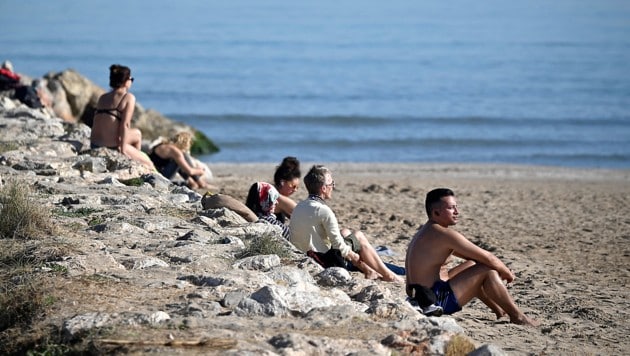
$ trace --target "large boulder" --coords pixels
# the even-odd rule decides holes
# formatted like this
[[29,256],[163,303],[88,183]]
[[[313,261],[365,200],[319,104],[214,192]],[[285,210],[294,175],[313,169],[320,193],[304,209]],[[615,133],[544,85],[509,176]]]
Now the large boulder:
[[72,115],[90,126],[93,112],[91,108],[96,107],[98,99],[105,91],[94,83],[74,70],[70,69],[55,74],[49,73],[48,81],[55,81],[61,84],[65,92],[67,101],[70,107]]

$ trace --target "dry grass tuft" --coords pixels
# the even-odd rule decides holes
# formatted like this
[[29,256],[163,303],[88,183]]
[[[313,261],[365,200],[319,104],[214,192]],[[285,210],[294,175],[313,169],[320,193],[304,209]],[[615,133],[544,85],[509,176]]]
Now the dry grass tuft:
[[30,197],[30,188],[26,185],[15,182],[11,182],[4,186],[0,187],[0,238],[7,239],[30,239],[40,237],[55,230],[51,218],[50,211]]
[[260,255],[268,255],[275,254],[282,258],[290,257],[290,251],[287,245],[281,240],[282,236],[270,232],[262,235],[253,237],[244,251],[236,257],[242,258]]
[[[0,354],[24,354],[28,352],[34,355],[33,350],[38,349],[43,341],[46,354],[59,354],[63,348],[49,348],[51,335],[40,332],[33,327],[44,314],[47,308],[54,304],[55,300],[51,293],[51,281],[55,274],[43,273],[47,262],[59,260],[68,253],[69,246],[47,239],[41,239],[56,232],[50,211],[33,198],[31,189],[27,185],[16,182],[9,182],[0,188]],[[48,269],[55,273],[63,272],[63,269],[54,270]]]
[[0,259],[1,274],[0,275],[0,332],[15,325],[27,325],[40,309],[44,302],[44,298],[38,287],[37,278],[35,278],[37,261],[33,255],[34,247],[21,241],[13,240],[1,240]]
[[68,348],[60,343],[60,335],[59,330],[41,329],[37,325],[46,312],[53,307],[57,300],[55,286],[60,277],[66,271],[58,265],[47,263],[51,261],[56,261],[67,255],[71,247],[66,244],[45,240],[0,239],[0,354],[60,355],[65,354]]
[[458,334],[452,337],[446,348],[445,353],[446,356],[461,356],[466,355],[471,352],[475,350],[476,348],[472,341],[468,338],[462,335]]
[[20,148],[20,144],[19,146],[16,142],[0,142],[0,153],[2,153],[16,150]]

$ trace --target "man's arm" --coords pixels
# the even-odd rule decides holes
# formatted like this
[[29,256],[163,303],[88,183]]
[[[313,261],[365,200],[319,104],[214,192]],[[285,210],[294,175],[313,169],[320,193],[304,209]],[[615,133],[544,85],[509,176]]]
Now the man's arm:
[[331,244],[331,248],[339,249],[341,253],[342,257],[352,260],[354,254],[351,249],[345,242],[341,234],[336,217],[331,209],[323,204],[320,211],[322,215],[322,224],[325,231],[329,239]]
[[497,257],[491,253],[477,246],[467,239],[461,234],[454,230],[448,229],[445,233],[444,241],[449,244],[449,247],[453,250],[453,254],[456,256],[483,264],[497,271],[500,277],[509,283],[513,281],[515,276],[509,268]]

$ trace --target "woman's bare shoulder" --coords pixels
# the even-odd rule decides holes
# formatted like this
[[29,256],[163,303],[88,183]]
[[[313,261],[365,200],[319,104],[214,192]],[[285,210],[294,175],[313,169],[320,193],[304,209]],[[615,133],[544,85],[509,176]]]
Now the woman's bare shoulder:
[[104,105],[111,104],[113,101],[114,94],[110,91],[111,92],[107,92],[101,95],[98,100],[97,105],[99,108],[103,106]]
[[125,106],[130,105],[132,106],[135,105],[136,99],[135,95],[133,93],[129,92],[128,92],[123,96],[121,104]]

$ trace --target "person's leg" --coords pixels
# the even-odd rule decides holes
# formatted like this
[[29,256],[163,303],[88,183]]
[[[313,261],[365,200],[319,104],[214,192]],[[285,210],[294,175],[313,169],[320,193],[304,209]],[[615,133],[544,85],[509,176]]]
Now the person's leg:
[[[498,319],[506,315],[507,315],[503,309],[491,299],[488,297],[483,288],[482,287],[478,296],[479,299],[494,312]],[[468,260],[450,269],[448,272],[449,279],[453,278],[460,273],[475,265],[476,265],[476,261]]]
[[377,252],[369,242],[364,234],[359,231],[352,233],[357,239],[360,243],[361,249],[359,253],[362,261],[379,274],[381,275],[383,280],[388,281],[404,283],[404,280],[391,271],[383,262]]
[[192,180],[199,190],[200,189],[206,189],[208,188],[208,184],[206,182],[203,178],[204,177],[196,176],[197,175],[189,177],[189,181],[191,178]]
[[197,184],[196,180],[192,177],[188,177],[186,180],[186,185],[191,189],[199,189],[201,188],[199,184]]
[[164,166],[160,168],[160,173],[166,178],[170,180],[173,179],[178,170],[178,166],[176,162],[169,160]]
[[125,151],[126,152],[128,157],[141,163],[147,167],[154,171],[156,171],[156,169],[153,163],[150,159],[149,156],[142,151],[129,144],[126,144]]
[[496,271],[484,265],[477,264],[462,271],[448,281],[457,299],[460,306],[467,304],[473,297],[483,297],[496,304],[504,311],[508,314],[512,323],[536,326],[537,322],[527,317],[516,305]]
[[448,271],[449,280],[450,279],[454,277],[458,274],[471,267],[475,265],[476,263],[477,262],[471,260],[467,260],[462,263],[454,267]]
[[366,279],[373,279],[371,280],[382,278],[382,276],[364,262],[362,260],[360,263],[356,264],[351,264],[363,273]]
[[142,139],[142,135],[140,130],[136,128],[129,128],[127,131],[126,139],[125,143],[130,145],[137,149],[137,150],[141,150]]
[[507,313],[496,303],[487,295],[483,287],[482,286],[479,297],[478,298],[495,313],[495,314],[498,320],[499,319],[507,315]]
[[[356,264],[348,262],[348,271],[360,271],[364,274],[366,279],[378,279],[383,277],[369,266],[362,260]],[[346,237],[352,233],[348,228],[344,228],[340,230],[342,236]]]

